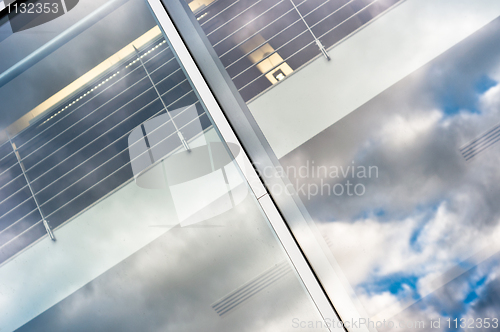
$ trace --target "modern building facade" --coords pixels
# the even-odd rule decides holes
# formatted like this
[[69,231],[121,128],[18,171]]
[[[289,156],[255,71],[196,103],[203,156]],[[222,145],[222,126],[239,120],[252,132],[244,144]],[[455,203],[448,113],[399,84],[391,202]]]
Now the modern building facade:
[[493,0],[192,0],[29,0],[0,1],[0,331],[363,331],[464,330],[496,331],[499,323],[499,268],[498,149],[500,114],[498,45],[500,2]]

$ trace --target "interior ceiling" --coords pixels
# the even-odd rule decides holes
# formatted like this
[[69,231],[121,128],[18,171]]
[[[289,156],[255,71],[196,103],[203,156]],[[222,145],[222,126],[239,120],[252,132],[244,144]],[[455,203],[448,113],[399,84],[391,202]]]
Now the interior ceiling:
[[[125,46],[156,25],[145,2],[141,0],[131,0],[126,3],[43,59],[5,85],[0,88],[0,130],[4,129],[26,113]],[[6,70],[85,17],[104,4],[102,0],[81,0],[76,8],[64,15],[52,21],[37,27],[11,35],[0,43],[0,73]]]

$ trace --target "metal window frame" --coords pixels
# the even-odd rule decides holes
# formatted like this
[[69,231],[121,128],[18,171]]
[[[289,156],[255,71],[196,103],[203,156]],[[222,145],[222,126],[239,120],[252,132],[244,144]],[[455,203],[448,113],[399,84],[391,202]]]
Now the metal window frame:
[[[283,244],[294,263],[299,261],[304,263],[304,270],[298,271],[308,275],[311,280],[303,279],[307,286],[313,287],[308,291],[315,290],[311,294],[325,317],[339,319],[344,322],[357,322],[368,317],[355,295],[341,269],[302,202],[288,179],[281,176],[277,169],[280,163],[251,113],[188,5],[184,0],[147,0],[165,33],[175,36],[175,46],[182,50],[182,54],[178,54],[197,88],[202,97],[210,100],[207,107],[220,129],[221,133],[230,133],[245,154],[245,170],[254,171],[246,174],[249,183],[263,183],[268,193],[263,197],[258,194],[259,202],[267,214],[277,219],[270,220],[276,231],[282,226],[287,230],[280,235],[291,241]],[[353,332],[377,331],[367,325],[357,327],[350,326],[346,329]]]
[[[247,145],[241,143],[226,116],[229,114],[223,112],[220,105],[220,98],[218,101],[209,86],[213,87],[202,74],[202,68],[196,63],[176,26],[173,21],[183,20],[188,14],[189,7],[177,0],[147,0],[153,13],[171,45],[200,97],[207,109],[223,139],[227,142],[234,143],[240,147],[240,158],[235,159],[244,176],[277,235],[323,319],[327,322],[338,322],[339,318],[321,285],[291,233],[272,199],[247,154],[248,150]],[[252,155],[260,154],[262,158],[257,158],[261,162],[265,162],[267,166],[271,165],[268,154],[263,149],[259,139],[259,143],[253,143]],[[232,92],[222,107],[229,109],[235,106],[234,92]],[[252,127],[247,127],[243,133],[240,129],[240,136],[247,136],[251,139],[257,138]],[[249,121],[239,113],[240,117],[232,121],[243,121],[246,126]],[[211,56],[204,59],[214,65],[213,60]],[[171,5],[175,5],[175,13],[172,13]],[[223,81],[223,87],[231,88]]]

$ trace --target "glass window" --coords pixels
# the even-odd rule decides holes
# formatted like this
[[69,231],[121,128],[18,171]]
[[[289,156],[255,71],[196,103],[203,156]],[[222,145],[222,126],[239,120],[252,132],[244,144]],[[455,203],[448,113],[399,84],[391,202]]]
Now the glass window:
[[[32,25],[16,32],[6,10],[20,10],[21,5],[2,11],[2,28],[10,31],[0,43],[0,126],[2,131],[0,147],[0,324],[2,331],[178,331],[290,330],[295,323],[323,321],[319,313],[236,163],[243,153],[237,143],[223,141],[206,107],[199,97],[170,43],[157,24],[144,0],[66,1],[26,1],[26,5],[50,4],[65,12],[54,18],[22,16],[29,13],[18,12],[17,17]],[[328,330],[323,324],[314,330]]]
[[[500,3],[459,1],[447,2],[412,0],[403,1],[224,1],[220,0],[196,8],[194,14],[279,161],[278,172],[291,183],[305,208],[304,219],[312,221],[310,227],[342,288],[331,287],[331,279],[321,277],[325,266],[313,265],[341,317],[357,317],[367,322],[360,330],[385,331],[394,328],[382,322],[392,322],[400,331],[430,330],[498,329],[499,297],[499,255],[498,166],[500,127],[499,99],[500,65],[498,54]],[[310,261],[314,263],[316,252],[307,251],[309,243],[299,241]],[[357,308],[357,314],[348,313],[350,304]],[[273,173],[262,171],[263,179]],[[343,291],[351,301],[340,296]]]

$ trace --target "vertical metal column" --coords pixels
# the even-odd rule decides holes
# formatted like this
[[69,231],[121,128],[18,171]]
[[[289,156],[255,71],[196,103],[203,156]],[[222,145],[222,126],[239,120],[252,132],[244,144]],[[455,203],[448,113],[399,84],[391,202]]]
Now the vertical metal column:
[[[249,144],[243,149],[240,143],[239,137],[254,139],[255,132],[251,127],[238,131],[241,136],[237,137],[231,126],[246,126],[248,120],[245,114],[239,112],[246,106],[226,71],[191,11],[186,2],[182,0],[147,0],[159,24],[180,61],[217,129],[224,141],[236,144],[240,149],[241,159],[236,159],[236,163],[248,183],[271,225],[291,260],[305,287],[323,318],[335,323],[340,321],[331,303],[289,230],[276,206],[266,190],[254,167],[261,162],[252,165],[246,151],[247,148],[259,154],[265,165],[275,170],[275,166],[267,161],[269,156],[266,151],[259,150],[266,144],[257,140],[255,145]],[[300,223],[299,227],[307,230],[303,214],[298,209],[291,195],[283,194],[287,201],[285,215],[290,215],[294,226]],[[317,245],[314,236],[308,232],[299,232],[302,238],[307,237],[307,243],[313,246]],[[326,257],[316,256],[323,260],[320,265],[331,270],[331,266]],[[285,183],[281,182],[281,178],[271,176],[268,178],[286,189]],[[194,63],[193,53],[200,60],[200,64]],[[219,104],[224,104],[227,113],[223,112]],[[218,94],[216,100],[212,89],[217,90]],[[203,67],[205,76],[201,74],[199,65]],[[228,120],[229,115],[235,121],[230,124]],[[207,80],[215,84],[208,87]],[[188,51],[185,42],[192,46]]]
[[31,186],[30,181],[26,173],[26,170],[22,162],[21,158],[15,145],[12,141],[10,137],[11,136],[8,136],[10,144],[13,149],[14,153],[16,156],[18,163],[20,166],[25,179],[30,190],[32,196],[39,212],[42,218],[42,222],[45,228],[47,233],[52,241],[56,241],[56,239],[46,219],[45,218],[40,206],[36,198],[35,192],[33,190]]
[[317,46],[318,46],[321,52],[329,62],[330,58],[324,46],[321,42],[315,35],[300,12],[297,7],[294,3],[293,0],[290,0],[290,1],[295,9],[299,15],[301,19],[306,26],[309,31],[313,37]]
[[187,142],[180,131],[173,118],[169,112],[166,105],[161,96],[156,86],[142,60],[140,54],[138,50],[135,46],[133,46],[138,56],[138,59],[140,62],[155,90],[165,110],[173,124],[180,140],[181,140],[183,147],[188,151],[190,151],[190,148]]

